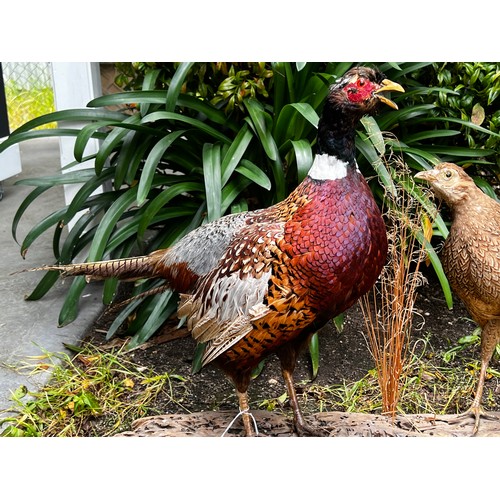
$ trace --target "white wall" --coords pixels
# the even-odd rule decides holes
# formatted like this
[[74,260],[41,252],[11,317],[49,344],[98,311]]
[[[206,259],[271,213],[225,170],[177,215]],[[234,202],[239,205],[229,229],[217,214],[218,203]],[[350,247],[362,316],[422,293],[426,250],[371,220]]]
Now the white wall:
[[[0,155],[0,182],[8,178],[18,174],[21,172],[21,162],[19,146],[20,145],[16,144],[7,149],[2,153]],[[0,138],[0,142],[6,141],[6,137]]]
[[[101,81],[99,63],[90,63],[82,62],[74,63],[54,62],[52,65],[55,105],[57,111],[78,108],[86,108],[89,101],[102,95]],[[75,138],[71,137],[60,137],[60,145],[61,167],[74,161],[73,153]],[[67,185],[65,189],[65,200],[69,205],[81,185]],[[88,143],[84,156],[98,152],[98,140],[92,138]],[[86,168],[93,165],[93,160],[74,166],[71,170]],[[71,128],[82,128],[84,124],[76,122],[71,124]],[[65,122],[63,127],[67,128],[69,124]]]

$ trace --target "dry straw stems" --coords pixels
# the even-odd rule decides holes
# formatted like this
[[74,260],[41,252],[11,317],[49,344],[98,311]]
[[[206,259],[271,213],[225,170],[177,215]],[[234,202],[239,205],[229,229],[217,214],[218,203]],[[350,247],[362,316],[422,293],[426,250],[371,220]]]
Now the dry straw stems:
[[409,347],[409,340],[413,322],[414,306],[417,295],[417,289],[425,280],[419,270],[420,265],[426,256],[425,250],[417,238],[418,233],[422,234],[422,228],[429,226],[429,221],[422,207],[411,194],[415,187],[406,166],[398,161],[398,181],[392,195],[387,194],[387,200],[385,213],[389,245],[387,262],[379,279],[371,291],[360,300],[366,326],[368,346],[375,362],[382,398],[382,413],[395,416],[400,394],[401,382]]

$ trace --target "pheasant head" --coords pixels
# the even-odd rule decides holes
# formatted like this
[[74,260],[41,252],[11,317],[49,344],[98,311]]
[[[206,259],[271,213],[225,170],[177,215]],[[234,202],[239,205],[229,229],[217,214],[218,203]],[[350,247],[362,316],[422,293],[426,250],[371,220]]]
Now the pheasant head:
[[451,207],[465,199],[478,190],[472,178],[460,167],[454,164],[445,162],[439,164],[432,170],[422,171],[415,174],[415,178],[427,181],[431,186],[437,197],[445,202]]
[[355,132],[355,126],[364,115],[374,115],[383,103],[397,110],[398,106],[383,93],[391,91],[405,92],[402,86],[389,80],[377,69],[365,67],[355,67],[350,70],[330,87],[329,92],[318,127],[318,154],[326,153],[350,164],[354,161],[355,148],[354,144]]

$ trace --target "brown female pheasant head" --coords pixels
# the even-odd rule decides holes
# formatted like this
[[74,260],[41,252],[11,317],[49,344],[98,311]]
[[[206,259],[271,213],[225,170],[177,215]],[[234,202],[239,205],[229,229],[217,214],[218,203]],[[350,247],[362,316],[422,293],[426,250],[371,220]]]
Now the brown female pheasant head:
[[422,171],[416,174],[415,178],[427,181],[431,186],[437,197],[447,203],[450,207],[463,200],[478,190],[472,178],[460,167],[454,164],[445,162],[439,164],[432,170]]

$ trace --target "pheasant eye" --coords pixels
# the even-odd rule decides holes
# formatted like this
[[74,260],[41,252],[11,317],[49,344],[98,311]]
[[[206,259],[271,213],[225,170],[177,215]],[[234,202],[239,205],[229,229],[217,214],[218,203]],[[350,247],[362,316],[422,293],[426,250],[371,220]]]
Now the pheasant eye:
[[449,179],[452,177],[452,172],[450,170],[446,170],[445,172],[445,176],[448,180]]
[[360,86],[360,87],[365,85],[365,79],[361,78],[358,81],[358,86]]

